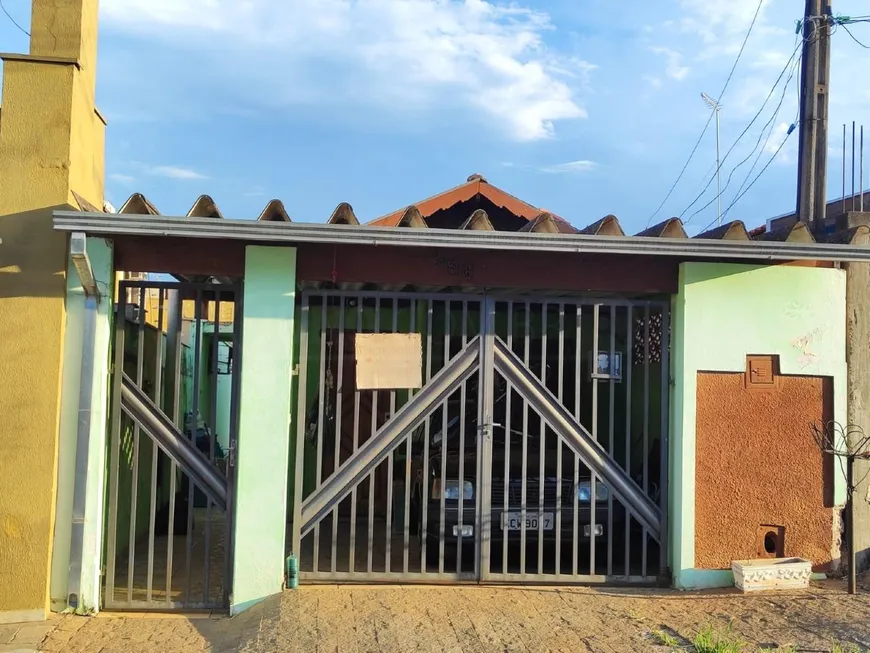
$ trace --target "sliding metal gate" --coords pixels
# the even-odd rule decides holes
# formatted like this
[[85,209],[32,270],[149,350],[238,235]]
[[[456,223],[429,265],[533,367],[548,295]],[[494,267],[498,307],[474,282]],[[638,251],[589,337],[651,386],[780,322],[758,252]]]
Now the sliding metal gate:
[[207,283],[127,281],[120,284],[115,325],[107,522],[103,605],[108,608],[162,609],[226,608],[231,585],[232,513],[239,377],[235,371],[240,355],[241,291],[238,286]]
[[[528,298],[398,293],[355,293],[334,291],[302,293],[297,423],[290,549],[300,556],[301,578],[316,581],[412,581],[653,582],[665,571],[669,314],[666,302],[605,299]],[[357,334],[419,333],[422,387],[363,391],[357,387]]]

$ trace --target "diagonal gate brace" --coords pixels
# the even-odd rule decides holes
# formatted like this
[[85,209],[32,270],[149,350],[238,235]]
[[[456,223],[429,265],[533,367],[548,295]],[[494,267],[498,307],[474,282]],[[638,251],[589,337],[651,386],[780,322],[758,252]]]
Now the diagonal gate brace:
[[473,339],[439,372],[406,404],[348,459],[342,467],[311,494],[302,504],[301,532],[303,536],[338,503],[394,449],[401,443],[402,439],[424,420],[477,369],[479,362],[480,336]]
[[495,338],[495,368],[531,405],[541,416],[583,460],[597,477],[602,479],[612,493],[617,496],[643,525],[648,529],[655,540],[660,541],[662,526],[662,517],[659,508],[604,450],[593,437],[558,400],[553,394],[522,362],[501,339]]
[[124,373],[121,390],[121,405],[124,410],[156,444],[190,476],[192,480],[222,510],[226,510],[227,498],[227,480],[175,425],[134,382]]

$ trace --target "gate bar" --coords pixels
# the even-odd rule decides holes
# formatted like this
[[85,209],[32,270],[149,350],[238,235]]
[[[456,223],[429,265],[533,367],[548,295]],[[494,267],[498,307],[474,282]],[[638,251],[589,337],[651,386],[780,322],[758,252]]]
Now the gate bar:
[[147,395],[124,373],[121,390],[123,410],[152,437],[169,457],[182,466],[185,472],[191,477],[191,481],[203,490],[222,510],[226,509],[227,482],[225,477],[210,465],[207,459],[184,436],[165,414],[157,408]]
[[434,410],[477,369],[479,362],[479,336],[474,338],[464,350],[451,360],[413,400],[404,406],[371,438],[348,460],[342,468],[319,487],[302,504],[302,529],[303,537],[331,508],[333,503],[341,501],[350,492],[350,488],[367,475],[379,464],[385,453],[392,451],[402,437],[408,434]]
[[[133,435],[133,452],[130,513],[130,521],[128,553],[127,602],[133,602],[133,588],[135,557],[135,542],[138,501],[140,436],[141,432],[139,424],[134,422]],[[139,307],[137,331],[136,376],[136,384],[141,388],[143,379],[145,327],[145,286],[139,288]]]
[[599,476],[606,482],[609,489],[615,493],[636,512],[640,520],[652,533],[657,540],[661,534],[661,517],[659,509],[630,479],[626,479],[619,467],[594,440],[582,424],[578,423],[543,384],[525,369],[523,365],[498,337],[495,342],[495,362],[497,370],[514,383],[518,389],[541,416],[558,433],[579,453],[585,457],[594,476]]

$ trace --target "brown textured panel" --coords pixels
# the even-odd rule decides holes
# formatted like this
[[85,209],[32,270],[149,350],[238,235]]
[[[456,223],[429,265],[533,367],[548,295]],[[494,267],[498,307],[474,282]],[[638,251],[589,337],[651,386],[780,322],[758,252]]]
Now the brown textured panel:
[[778,356],[766,355],[748,355],[746,359],[745,388],[752,390],[775,390],[778,384]]
[[810,425],[829,421],[832,414],[833,385],[831,378],[782,376],[775,391],[755,392],[745,388],[743,374],[703,372],[698,374],[696,434],[696,490],[695,567],[709,569],[730,568],[731,560],[757,557],[757,535],[759,526],[767,524],[781,525],[785,531],[784,556],[799,556],[811,560],[816,570],[825,569],[831,562],[833,512],[829,502],[831,478],[828,466],[813,439]]

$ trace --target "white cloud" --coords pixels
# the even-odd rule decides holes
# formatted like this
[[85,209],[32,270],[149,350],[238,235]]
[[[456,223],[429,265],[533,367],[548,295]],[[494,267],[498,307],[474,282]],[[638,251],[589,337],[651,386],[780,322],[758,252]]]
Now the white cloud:
[[134,184],[138,180],[134,176],[126,174],[118,173],[111,173],[108,175],[108,179],[124,185],[130,185]]
[[482,0],[252,0],[239,3],[212,0],[104,0],[101,5],[105,26],[143,34],[221,61],[202,74],[234,76],[230,69],[239,70],[238,82],[249,86],[239,91],[267,102],[292,103],[359,102],[399,111],[410,108],[471,107],[491,119],[515,139],[529,141],[553,136],[557,121],[586,117],[579,98],[591,68],[588,63],[565,57],[548,47],[545,37],[555,29],[546,13],[511,4]]
[[590,160],[578,160],[542,167],[538,169],[543,172],[555,174],[564,173],[581,173],[590,171],[594,169],[599,165],[595,162]]
[[668,76],[678,81],[682,80],[687,76],[690,71],[689,67],[682,65],[682,55],[678,52],[669,48],[656,46],[649,49],[655,54],[662,55],[666,61],[666,67],[665,71]]
[[206,175],[189,168],[162,165],[164,166],[150,166],[145,169],[146,173],[152,176],[162,177],[180,180],[198,180],[209,179]]
[[662,81],[660,77],[652,75],[643,75],[643,80],[647,82],[652,88],[657,89],[662,87]]
[[538,165],[520,164],[508,161],[501,162],[502,167],[515,168],[549,174],[577,174],[591,171],[600,165],[592,160],[577,160],[562,163],[542,166]]

